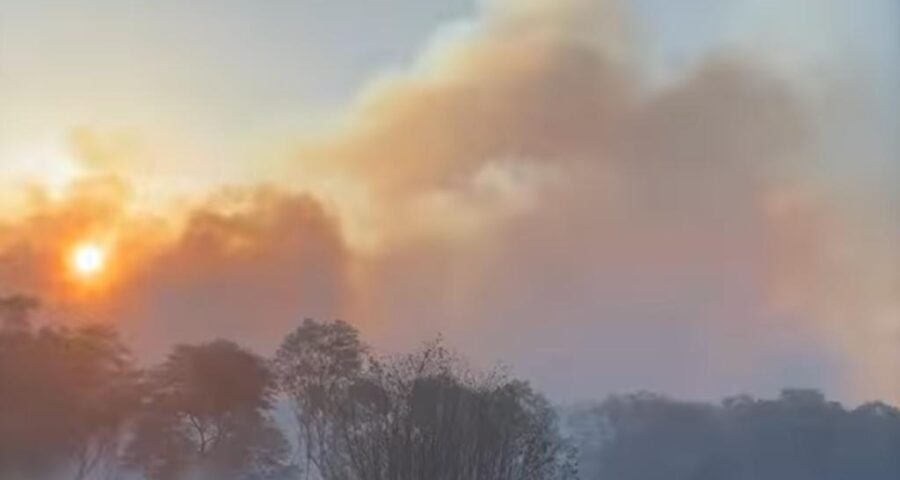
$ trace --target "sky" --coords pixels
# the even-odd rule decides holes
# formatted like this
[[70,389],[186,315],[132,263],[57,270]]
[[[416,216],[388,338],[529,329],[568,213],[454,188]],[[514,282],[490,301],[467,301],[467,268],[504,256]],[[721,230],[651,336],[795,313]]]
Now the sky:
[[[113,322],[143,358],[156,359],[174,343],[230,337],[267,354],[303,317],[346,319],[385,350],[402,349],[439,334],[477,363],[505,362],[559,402],[643,389],[702,399],[747,392],[765,395],[787,386],[820,388],[845,400],[900,399],[900,188],[900,27],[900,7],[894,0],[381,0],[197,0],[193,2],[120,0],[0,0],[0,295],[24,292],[40,296],[51,322]],[[102,253],[103,269],[86,273],[75,260],[86,246]]]

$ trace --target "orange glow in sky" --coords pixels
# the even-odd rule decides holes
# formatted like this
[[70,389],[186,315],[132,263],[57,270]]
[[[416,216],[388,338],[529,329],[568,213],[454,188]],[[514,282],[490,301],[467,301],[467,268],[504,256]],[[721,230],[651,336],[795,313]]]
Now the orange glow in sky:
[[100,244],[86,242],[76,245],[73,249],[70,255],[70,265],[73,271],[79,278],[88,279],[93,278],[101,274],[106,269],[107,259],[107,252]]

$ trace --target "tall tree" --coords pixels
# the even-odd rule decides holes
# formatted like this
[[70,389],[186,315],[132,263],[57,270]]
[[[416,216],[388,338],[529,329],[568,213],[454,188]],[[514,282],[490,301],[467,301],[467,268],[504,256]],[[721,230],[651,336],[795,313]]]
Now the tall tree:
[[343,418],[342,402],[348,398],[349,390],[361,381],[366,348],[359,339],[358,332],[350,325],[342,321],[322,323],[307,319],[293,332],[288,335],[277,352],[273,363],[280,388],[292,401],[299,434],[298,442],[304,455],[304,465],[307,478],[315,470],[327,478],[347,478],[348,473],[344,471],[343,449],[336,419]]
[[[112,329],[98,326],[71,328],[46,327],[34,332],[20,311],[0,331],[0,454],[0,477],[13,474],[31,476],[53,471],[80,480],[104,468],[115,468],[124,428],[136,409],[138,402],[137,375],[128,352]],[[14,306],[32,309],[36,303],[13,301]]]
[[171,479],[195,472],[203,472],[216,478],[266,478],[284,470],[289,447],[284,438],[268,417],[268,411],[272,405],[272,386],[270,373],[261,359],[233,343],[219,340],[207,344],[192,346],[185,345],[177,346],[162,365],[151,372],[147,386],[149,394],[145,411],[137,423],[128,452],[130,460],[152,479]]
[[566,443],[557,433],[555,415],[547,402],[524,383],[498,374],[477,374],[468,370],[461,360],[437,342],[427,344],[419,351],[400,357],[380,358],[369,355],[351,326],[340,322],[324,324],[308,320],[288,337],[276,356],[275,364],[282,389],[293,399],[305,449],[314,470],[325,480],[536,480],[567,478],[575,473]]

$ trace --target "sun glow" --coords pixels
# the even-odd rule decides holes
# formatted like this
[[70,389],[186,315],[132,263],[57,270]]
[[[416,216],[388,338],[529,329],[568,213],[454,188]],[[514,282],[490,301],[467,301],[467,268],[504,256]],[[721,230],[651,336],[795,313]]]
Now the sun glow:
[[75,274],[82,278],[90,278],[95,277],[100,274],[105,270],[107,261],[107,252],[103,247],[98,244],[92,243],[82,243],[73,248],[70,259],[70,264]]

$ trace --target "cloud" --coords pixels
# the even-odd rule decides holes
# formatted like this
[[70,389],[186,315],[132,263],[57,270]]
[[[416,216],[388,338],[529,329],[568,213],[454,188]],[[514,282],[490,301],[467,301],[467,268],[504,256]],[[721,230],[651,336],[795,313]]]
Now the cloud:
[[900,224],[888,217],[880,216],[891,213],[866,204],[864,208],[824,192],[820,188],[796,187],[771,194],[767,204],[771,228],[771,274],[775,302],[783,308],[814,320],[816,328],[825,339],[843,350],[845,367],[841,381],[845,391],[854,392],[854,397],[897,399],[900,394],[900,384],[893,367],[900,359],[900,260],[895,246],[900,238]]
[[156,255],[152,264],[135,279],[133,289],[141,295],[141,305],[150,339],[169,337],[199,342],[214,336],[223,336],[267,351],[305,317],[338,318],[351,303],[352,293],[350,256],[333,221],[314,198],[304,195],[291,195],[271,189],[257,189],[249,191],[228,191],[209,202],[190,211],[184,226],[174,243]]
[[[847,249],[867,249],[854,240],[823,231],[821,236],[804,237],[800,253],[787,255],[808,219],[787,220],[771,211],[771,201],[805,180],[838,206],[850,200],[822,167],[822,109],[804,79],[769,62],[735,52],[719,52],[660,87],[643,82],[628,45],[633,34],[624,15],[610,2],[489,2],[483,18],[439,37],[410,71],[383,77],[364,92],[341,126],[329,136],[304,142],[295,158],[295,168],[358,185],[365,211],[347,207],[341,218],[351,231],[366,230],[379,246],[367,265],[369,315],[379,315],[383,343],[396,344],[439,330],[484,358],[508,358],[551,388],[575,396],[652,387],[690,396],[734,393],[742,388],[773,391],[788,383],[838,390],[854,398],[891,391],[853,382],[868,369],[894,361],[887,345],[863,364],[854,361],[866,344],[849,331],[860,306],[881,312],[862,321],[879,331],[900,324],[870,291],[889,299],[898,263],[888,259],[880,274],[870,268],[873,259],[893,258],[882,245],[853,269],[866,286],[838,296],[817,292],[819,284],[845,285],[844,273],[821,254],[832,241]],[[821,218],[865,239],[878,225],[882,205],[862,206],[877,218],[868,223],[850,221],[859,212],[825,208]],[[488,172],[500,173],[506,194],[472,195],[473,187]],[[806,293],[805,308],[789,308],[783,301],[785,287]],[[598,384],[578,389],[572,385],[594,375]]]
[[[114,177],[91,177],[74,184],[62,198],[34,202],[31,213],[5,225],[0,235],[0,284],[5,292],[31,293],[43,298],[47,316],[61,322],[103,321],[115,323],[142,355],[158,355],[174,342],[207,340],[211,337],[234,338],[264,351],[270,348],[304,316],[337,317],[350,301],[352,289],[348,281],[350,258],[332,218],[313,197],[265,187],[224,187],[181,207],[153,213],[135,209],[127,181]],[[74,245],[84,241],[99,242],[109,249],[109,267],[97,282],[74,277],[67,262]]]
[[[562,399],[634,389],[662,389],[676,395],[713,397],[745,390],[772,393],[786,384],[852,390],[848,395],[887,394],[895,385],[879,376],[878,386],[845,381],[897,359],[887,339],[868,351],[871,340],[892,338],[897,327],[897,260],[889,250],[899,236],[882,220],[888,206],[866,200],[850,209],[843,185],[822,173],[822,111],[800,83],[760,59],[722,51],[659,86],[646,81],[640,69],[632,20],[617,2],[584,0],[486,1],[479,18],[447,27],[408,69],[374,78],[333,127],[306,134],[279,169],[263,161],[276,174],[267,188],[248,181],[229,188],[211,182],[185,199],[148,206],[138,200],[139,180],[155,159],[139,142],[85,130],[72,135],[80,157],[94,174],[60,198],[35,194],[28,214],[7,223],[0,234],[0,287],[50,293],[64,309],[100,309],[87,313],[118,319],[141,351],[157,351],[172,342],[227,336],[267,350],[302,317],[345,317],[385,347],[401,348],[440,331],[479,360],[506,359]],[[58,273],[59,254],[76,238],[110,234],[125,260],[105,300],[79,303]]]
[[[815,129],[803,97],[765,65],[722,54],[661,88],[645,87],[624,46],[630,31],[616,18],[616,28],[609,28],[611,3],[576,2],[492,3],[483,19],[437,41],[411,71],[382,78],[363,93],[337,132],[302,144],[294,168],[358,185],[366,204],[364,227],[354,224],[354,208],[341,218],[355,230],[374,230],[380,248],[366,264],[371,315],[378,313],[383,342],[394,345],[439,330],[485,358],[508,357],[558,390],[575,395],[597,394],[597,389],[663,388],[686,395],[713,394],[736,382],[774,390],[779,382],[801,382],[765,360],[778,353],[786,361],[824,369],[827,362],[797,324],[784,324],[786,315],[768,301],[765,198],[783,183],[794,181],[815,153]],[[500,173],[506,194],[472,195],[473,188],[489,172]],[[574,376],[600,374],[599,385],[574,390],[565,371]]]

